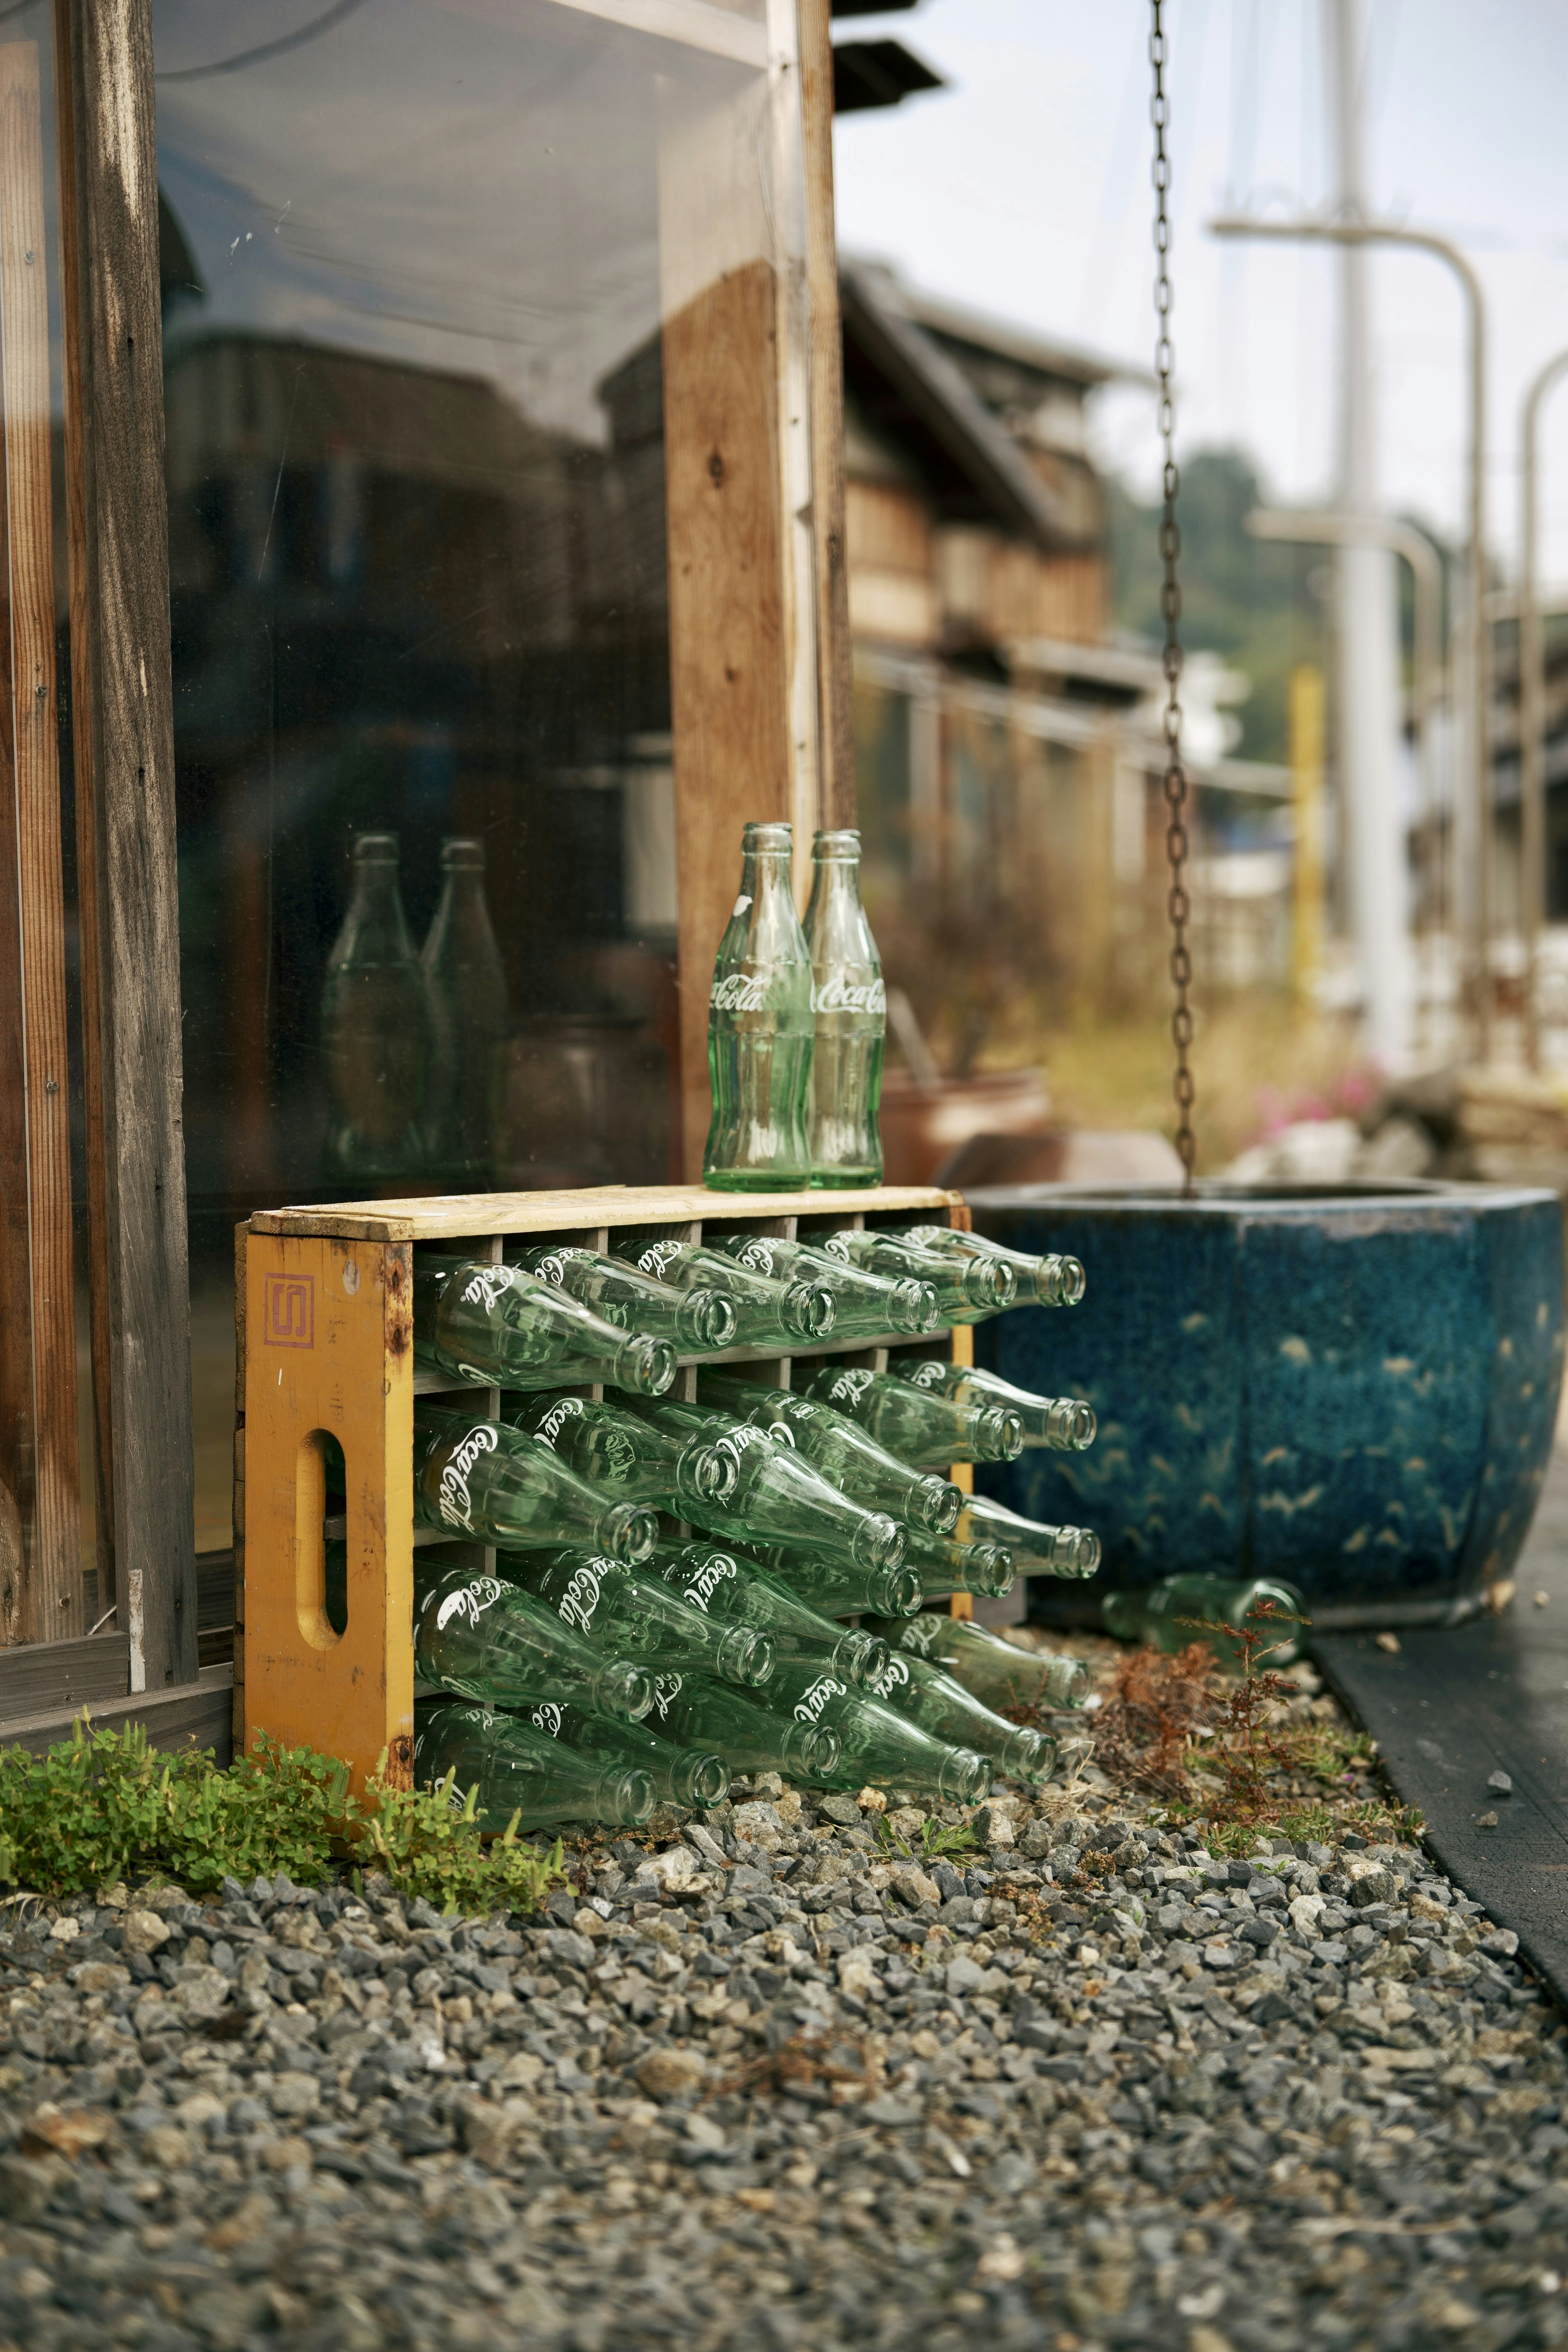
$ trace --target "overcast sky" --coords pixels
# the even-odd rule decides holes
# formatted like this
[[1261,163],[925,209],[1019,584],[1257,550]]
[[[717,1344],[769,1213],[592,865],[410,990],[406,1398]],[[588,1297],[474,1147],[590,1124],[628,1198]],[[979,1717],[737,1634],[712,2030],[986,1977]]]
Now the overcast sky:
[[[927,0],[913,12],[839,23],[840,37],[897,36],[950,80],[951,89],[839,122],[836,147],[839,227],[846,250],[889,259],[924,289],[1145,365],[1152,348],[1147,5],[1121,0]],[[1185,446],[1237,440],[1256,455],[1276,496],[1304,502],[1331,494],[1334,465],[1335,261],[1319,250],[1217,243],[1202,225],[1223,204],[1285,214],[1322,203],[1330,184],[1321,0],[1170,0],[1177,351]],[[1365,142],[1370,199],[1381,215],[1436,229],[1462,245],[1480,273],[1489,308],[1489,536],[1511,573],[1517,545],[1519,410],[1531,374],[1568,340],[1568,4],[1546,0],[1367,0]],[[1464,331],[1458,287],[1436,259],[1379,254],[1371,265],[1379,395],[1380,488],[1390,505],[1458,531],[1464,505]],[[1545,425],[1546,578],[1568,585],[1568,379]],[[1155,479],[1149,395],[1100,395],[1100,453],[1144,487]]]

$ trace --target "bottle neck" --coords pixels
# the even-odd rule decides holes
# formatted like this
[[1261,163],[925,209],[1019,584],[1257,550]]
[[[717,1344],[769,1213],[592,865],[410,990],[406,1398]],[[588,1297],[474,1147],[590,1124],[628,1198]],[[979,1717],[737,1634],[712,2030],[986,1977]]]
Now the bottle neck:
[[377,954],[385,960],[402,960],[412,956],[413,951],[401,899],[396,864],[382,861],[356,866],[353,888],[344,929],[358,955]]

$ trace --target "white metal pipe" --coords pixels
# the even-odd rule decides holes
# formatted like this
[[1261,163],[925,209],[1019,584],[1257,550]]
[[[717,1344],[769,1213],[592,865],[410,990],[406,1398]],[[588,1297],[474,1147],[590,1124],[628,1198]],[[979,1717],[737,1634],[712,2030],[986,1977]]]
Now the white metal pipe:
[[1537,983],[1540,929],[1546,919],[1543,649],[1539,585],[1539,431],[1541,412],[1546,397],[1568,366],[1568,349],[1556,353],[1538,372],[1527,390],[1521,418],[1521,552],[1518,604],[1519,710],[1521,824],[1521,908],[1525,960],[1526,1044],[1531,1066],[1539,1067],[1541,1046]]

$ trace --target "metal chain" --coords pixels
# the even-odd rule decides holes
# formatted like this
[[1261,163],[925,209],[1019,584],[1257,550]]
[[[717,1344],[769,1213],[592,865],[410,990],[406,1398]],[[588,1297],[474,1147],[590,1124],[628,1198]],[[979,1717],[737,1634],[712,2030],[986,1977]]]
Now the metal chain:
[[1154,299],[1159,325],[1155,358],[1159,389],[1159,426],[1163,446],[1163,510],[1159,540],[1162,566],[1161,607],[1165,631],[1162,661],[1167,693],[1163,718],[1166,758],[1163,786],[1167,811],[1166,852],[1170,875],[1167,910],[1172,937],[1169,968],[1174,994],[1172,1032],[1175,1051],[1173,1090],[1177,1109],[1175,1146],[1184,1169],[1184,1196],[1192,1192],[1196,1146],[1191,1118],[1195,1091],[1189,1059],[1194,1026],[1189,999],[1193,966],[1187,939],[1192,907],[1184,878],[1190,848],[1185,816],[1189,787],[1181,754],[1182,710],[1178,694],[1183,661],[1179,633],[1181,597],[1177,568],[1181,542],[1176,513],[1179,476],[1174,456],[1173,347],[1170,331],[1173,295],[1169,272],[1171,229],[1167,202],[1172,173],[1164,140],[1170,113],[1164,79],[1167,58],[1162,0],[1152,0],[1152,25],[1148,51],[1152,69],[1153,181],[1156,195],[1154,239],[1157,259]]

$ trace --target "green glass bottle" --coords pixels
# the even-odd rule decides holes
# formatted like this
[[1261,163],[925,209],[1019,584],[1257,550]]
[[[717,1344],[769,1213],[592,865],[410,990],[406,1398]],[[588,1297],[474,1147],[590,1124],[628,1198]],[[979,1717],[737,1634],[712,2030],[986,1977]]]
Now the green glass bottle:
[[1020,1389],[987,1370],[943,1360],[900,1356],[889,1362],[889,1370],[922,1391],[961,1404],[999,1404],[1016,1412],[1022,1428],[1024,1448],[1043,1447],[1059,1451],[1083,1451],[1094,1442],[1097,1426],[1094,1412],[1085,1401],[1069,1398],[1046,1398]]
[[743,1685],[757,1686],[768,1682],[775,1664],[772,1638],[764,1630],[747,1624],[715,1622],[656,1576],[638,1574],[610,1559],[585,1549],[573,1548],[542,1556],[536,1553],[497,1553],[497,1572],[533,1594],[595,1645],[657,1669],[699,1668]]
[[459,1801],[475,1790],[480,1826],[501,1832],[513,1824],[521,1831],[545,1830],[563,1822],[584,1821],[633,1828],[648,1820],[656,1802],[649,1776],[644,1769],[567,1749],[514,1715],[496,1713],[481,1706],[446,1701],[416,1711],[413,1772],[416,1785],[439,1787],[449,1771],[455,1775],[454,1799]]
[[859,1629],[834,1622],[805,1603],[800,1596],[747,1556],[701,1540],[680,1544],[661,1544],[642,1571],[645,1576],[658,1576],[669,1588],[716,1622],[755,1625],[767,1632],[776,1658],[812,1657],[859,1686],[869,1686],[887,1662],[887,1643]]
[[942,1321],[966,1324],[980,1321],[1014,1305],[1016,1284],[1013,1269],[998,1260],[926,1249],[894,1232],[847,1228],[827,1236],[822,1245],[829,1255],[889,1279],[909,1278],[929,1282],[936,1295]]
[[836,1301],[833,1292],[815,1276],[775,1281],[752,1271],[717,1249],[681,1241],[666,1234],[627,1235],[613,1244],[616,1255],[653,1279],[677,1289],[714,1288],[730,1300],[736,1313],[732,1345],[790,1351],[805,1342],[826,1339],[836,1328]]
[[362,833],[353,839],[353,892],[344,922],[328,957],[320,1023],[329,1108],[323,1172],[334,1192],[416,1177],[427,1166],[435,1080],[435,1029],[426,978],[408,932],[398,886],[398,836],[390,833]]
[[710,997],[709,1051],[712,1113],[704,1157],[704,1184],[727,1191],[775,1192],[805,1188],[811,1170],[807,1112],[813,1045],[810,961],[793,896],[791,874],[792,827],[784,823],[750,823],[743,827],[742,888],[718,950]]
[[1055,1526],[1026,1518],[988,1496],[975,1495],[964,1498],[956,1531],[962,1541],[999,1545],[1008,1551],[1018,1573],[1048,1575],[1062,1580],[1084,1580],[1097,1573],[1101,1559],[1100,1538],[1092,1530],[1068,1526]]
[[1194,1643],[1205,1643],[1225,1664],[1239,1666],[1245,1663],[1244,1630],[1259,1637],[1254,1662],[1263,1668],[1287,1665],[1299,1654],[1300,1625],[1305,1622],[1301,1595],[1284,1581],[1268,1578],[1235,1580],[1194,1573],[1171,1577],[1142,1590],[1106,1593],[1100,1605],[1106,1630],[1119,1638],[1141,1642],[1173,1654]]
[[816,832],[813,842],[813,884],[804,929],[811,963],[811,1001],[815,1032],[808,1122],[813,1187],[832,1189],[862,1188],[881,1183],[883,1159],[879,1117],[886,1024],[886,998],[881,966],[858,892],[860,837],[854,830]]
[[568,1468],[550,1447],[499,1423],[456,1412],[421,1402],[416,1405],[414,1461],[416,1520],[511,1549],[584,1543],[626,1562],[647,1558],[658,1538],[658,1515],[645,1504],[595,1489]]
[[941,1320],[937,1295],[929,1282],[906,1276],[892,1278],[866,1272],[808,1244],[751,1233],[713,1237],[707,1245],[763,1277],[783,1282],[805,1281],[826,1287],[836,1301],[835,1337],[882,1338],[891,1334],[921,1337],[935,1331]]
[[837,1769],[811,1774],[817,1785],[891,1787],[950,1803],[977,1803],[985,1795],[993,1774],[984,1756],[938,1738],[881,1701],[853,1690],[840,1678],[823,1673],[812,1662],[792,1661],[781,1665],[765,1700],[773,1712],[834,1730],[842,1748]]
[[415,1667],[419,1677],[492,1706],[519,1707],[531,1701],[572,1697],[604,1714],[636,1717],[647,1713],[652,1685],[647,1670],[624,1658],[609,1657],[515,1584],[465,1568],[444,1568],[429,1550],[415,1551]]
[[1005,1778],[1039,1783],[1048,1779],[1055,1766],[1058,1744],[1052,1735],[1007,1722],[964,1688],[954,1677],[925,1658],[898,1649],[876,1685],[877,1696],[936,1738],[984,1755]]
[[1012,1554],[1006,1548],[988,1541],[966,1541],[957,1538],[941,1538],[915,1530],[910,1532],[905,1559],[920,1579],[922,1601],[929,1602],[961,1593],[994,1598],[1005,1597],[1012,1589],[1016,1572]]
[[939,1667],[994,1711],[1046,1706],[1059,1708],[1079,1708],[1089,1693],[1091,1678],[1085,1662],[1068,1655],[1018,1648],[984,1626],[932,1609],[903,1622],[879,1622],[875,1629],[885,1634],[892,1647]]
[[721,1755],[710,1746],[680,1746],[649,1730],[644,1723],[631,1723],[592,1713],[578,1704],[547,1701],[527,1710],[527,1719],[533,1728],[572,1750],[647,1772],[656,1801],[707,1811],[723,1801],[730,1789],[730,1771]]
[[663,1339],[685,1354],[703,1353],[735,1344],[737,1318],[734,1302],[723,1294],[701,1284],[682,1290],[653,1278],[616,1258],[577,1245],[555,1244],[521,1248],[515,1261],[531,1276],[564,1292],[602,1320],[619,1328]]
[[921,1605],[921,1576],[904,1560],[894,1568],[861,1569],[839,1551],[810,1545],[753,1545],[748,1549],[780,1583],[823,1616],[835,1619],[865,1613],[900,1619],[913,1613]]
[[910,1469],[852,1420],[815,1397],[738,1380],[707,1370],[699,1377],[699,1402],[759,1427],[783,1444],[789,1444],[829,1481],[861,1504],[932,1532],[946,1533],[955,1526],[963,1496],[952,1481]]
[[435,1255],[415,1260],[415,1359],[459,1380],[521,1390],[552,1389],[574,1383],[609,1382],[634,1392],[659,1393],[670,1387],[677,1367],[675,1350],[668,1340],[615,1328],[563,1292],[516,1267]]
[[1037,1256],[1013,1250],[981,1234],[944,1227],[919,1226],[908,1229],[907,1239],[916,1245],[952,1256],[987,1260],[1009,1267],[1016,1282],[1016,1304],[1037,1304],[1043,1307],[1066,1307],[1079,1304],[1086,1292],[1086,1274],[1081,1262],[1068,1255]]
[[449,838],[441,845],[442,894],[420,957],[431,1002],[436,1037],[432,1170],[446,1188],[457,1192],[486,1190],[492,1181],[501,1060],[510,1027],[506,977],[484,896],[484,847],[478,838]]
[[683,1517],[688,1505],[704,1501],[721,1508],[735,1492],[737,1471],[733,1453],[693,1433],[681,1439],[664,1433],[617,1404],[571,1394],[503,1398],[501,1421],[547,1445],[582,1478],[601,1490],[612,1490]]
[[808,1779],[836,1771],[840,1757],[840,1740],[830,1727],[782,1716],[737,1690],[694,1672],[668,1672],[656,1676],[648,1725],[660,1737],[684,1744],[707,1744],[721,1753],[732,1772],[752,1775],[773,1769],[791,1779]]
[[810,1542],[843,1552],[862,1568],[896,1567],[904,1554],[904,1530],[885,1513],[868,1510],[837,1491],[788,1445],[779,1444],[752,1424],[695,1403],[667,1398],[628,1400],[632,1410],[674,1437],[695,1436],[730,1451],[738,1467],[735,1492],[720,1507],[700,1500],[689,1506],[688,1515],[694,1525],[749,1547],[773,1541]]
[[1008,1405],[963,1404],[930,1393],[892,1374],[828,1363],[808,1383],[805,1392],[856,1422],[893,1454],[914,1467],[937,1468],[954,1462],[1005,1461],[1015,1459],[1022,1448],[1022,1430],[1016,1414]]

